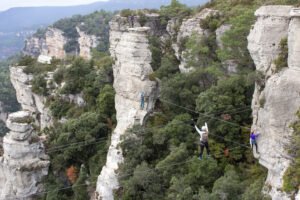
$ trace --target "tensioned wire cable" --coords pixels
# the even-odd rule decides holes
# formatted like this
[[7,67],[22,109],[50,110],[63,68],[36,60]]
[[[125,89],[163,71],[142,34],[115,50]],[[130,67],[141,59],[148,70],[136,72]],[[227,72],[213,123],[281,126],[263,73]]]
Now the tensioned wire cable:
[[[74,149],[75,148],[82,147],[91,145],[100,143],[110,138],[108,137],[103,137],[98,140],[92,141],[91,142],[91,143],[84,144],[89,141],[77,142],[71,143],[67,145],[63,145],[63,146],[59,148],[55,147],[56,148],[50,148],[46,150],[46,153],[51,154],[51,153],[61,151],[65,149],[69,149],[70,147],[68,146],[73,146]],[[143,131],[148,130],[152,130],[156,128],[161,128],[166,126],[167,125],[164,125],[160,126],[156,126],[147,128],[143,128],[142,131]],[[182,121],[177,121],[181,124],[188,125],[191,125],[187,123]],[[236,112],[233,114],[240,113],[248,111],[248,108],[247,110],[243,110],[238,112]],[[220,136],[210,133],[211,135],[215,135],[215,136],[220,138],[222,136]],[[76,144],[81,144],[83,145],[74,146]],[[134,131],[133,133],[137,133],[141,132],[141,131],[137,132]],[[170,121],[168,122],[173,122],[171,121]],[[175,123],[174,123],[172,124],[177,124]],[[225,138],[224,139],[225,141]]]
[[[45,151],[47,151],[47,153],[51,153],[55,152],[60,151],[63,149],[67,149],[70,146],[78,144],[80,146],[74,146],[76,149],[76,147],[80,147],[94,144],[99,143],[108,139],[110,137],[102,137],[102,138],[95,140],[88,142],[90,141],[83,141],[71,143],[64,145],[62,145],[54,147],[49,148]],[[245,112],[251,108],[249,108],[247,109],[241,110],[237,109],[233,109],[229,111],[226,111],[222,114],[233,114]],[[160,128],[166,126],[164,125],[161,126],[145,128],[143,130],[147,129]],[[234,113],[229,113],[236,110],[240,110]],[[221,114],[223,113],[219,113],[217,114]],[[173,121],[168,121],[171,122]]]
[[[53,152],[60,151],[70,146],[75,144],[79,144],[89,142],[87,141],[84,141],[80,142],[70,143],[68,144],[59,146],[47,149],[47,152],[51,153]],[[90,141],[93,143],[84,144],[79,146],[85,146],[94,144],[105,140],[109,138],[110,137],[105,137],[103,138],[98,139],[100,140]],[[239,111],[238,111],[234,113],[229,113],[228,111],[224,111],[224,113],[216,113],[219,114],[234,114],[246,112],[249,110],[247,109]],[[206,117],[211,118],[218,120],[220,120],[223,122],[228,122],[228,121],[209,116],[212,115],[216,114],[215,113],[211,113],[206,116]],[[182,106],[180,106],[182,108],[189,111],[199,114],[200,113],[196,111]],[[282,101],[272,102],[273,103],[277,103],[286,101],[292,99],[294,99],[294,97]],[[150,129],[164,127],[165,125],[157,127],[144,128],[144,130],[146,129]],[[230,124],[234,124],[237,126],[244,127],[239,125],[240,124],[230,122]],[[174,105],[179,106],[179,105],[176,104],[168,101],[168,103],[171,103]],[[240,109],[239,107],[238,109],[233,109],[229,111],[233,112],[232,111]],[[163,102],[167,103],[165,100],[160,100]],[[220,138],[221,136],[216,135],[215,136]],[[215,134],[209,133],[212,135],[214,135]],[[248,127],[245,128],[249,129]],[[250,111],[250,106],[249,109]],[[169,122],[171,122],[170,120]]]

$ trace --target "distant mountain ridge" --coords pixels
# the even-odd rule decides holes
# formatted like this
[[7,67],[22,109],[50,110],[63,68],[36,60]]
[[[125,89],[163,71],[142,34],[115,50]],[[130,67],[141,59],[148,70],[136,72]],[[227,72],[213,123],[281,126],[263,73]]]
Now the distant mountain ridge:
[[[86,5],[73,6],[59,7],[27,7],[13,8],[6,11],[0,12],[0,32],[14,32],[29,29],[35,29],[40,26],[46,26],[60,19],[65,17],[69,17],[76,14],[80,14],[82,15],[90,13],[94,11],[104,9],[102,10],[112,11],[129,8],[131,9],[148,8],[159,8],[160,6],[169,4],[171,0],[131,0],[112,0],[105,2],[98,2]],[[180,0],[180,2],[185,4],[189,6],[194,6],[202,4],[208,1],[206,0]]]

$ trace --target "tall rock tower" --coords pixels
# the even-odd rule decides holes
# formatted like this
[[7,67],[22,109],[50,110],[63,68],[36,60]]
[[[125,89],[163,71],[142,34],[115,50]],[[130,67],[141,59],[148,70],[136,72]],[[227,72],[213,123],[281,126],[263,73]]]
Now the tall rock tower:
[[[256,154],[254,155],[259,158],[259,162],[268,169],[268,176],[266,182],[268,192],[271,196],[273,200],[280,200],[291,199],[289,195],[283,192],[283,177],[285,172],[289,165],[292,158],[288,154],[287,150],[293,130],[289,127],[293,122],[297,120],[296,113],[300,107],[300,25],[300,11],[292,8],[291,6],[263,6],[256,11],[257,20],[248,37],[248,48],[256,66],[256,70],[261,74],[261,82],[257,83],[253,98],[252,106],[253,112],[253,123],[252,128],[260,132],[261,134],[258,139],[258,143],[260,155]],[[274,63],[280,52],[280,43],[287,40],[288,42],[288,65],[282,69],[278,69]]]
[[[113,133],[111,140],[111,144],[108,152],[106,164],[103,168],[97,182],[96,199],[107,200],[113,200],[113,190],[117,189],[119,185],[118,180],[118,172],[119,164],[123,162],[122,151],[118,145],[120,144],[122,136],[128,128],[130,128],[135,124],[142,124],[147,114],[153,110],[158,92],[158,86],[157,82],[149,80],[149,76],[153,71],[150,64],[152,59],[151,52],[149,49],[149,42],[147,36],[150,28],[144,27],[129,28],[128,24],[118,18],[110,22],[110,34],[111,54],[115,59],[115,63],[113,67],[114,75],[114,87],[116,92],[115,101],[115,106],[117,114],[117,126]],[[140,108],[141,93],[144,93],[145,97],[145,103],[144,110]]]

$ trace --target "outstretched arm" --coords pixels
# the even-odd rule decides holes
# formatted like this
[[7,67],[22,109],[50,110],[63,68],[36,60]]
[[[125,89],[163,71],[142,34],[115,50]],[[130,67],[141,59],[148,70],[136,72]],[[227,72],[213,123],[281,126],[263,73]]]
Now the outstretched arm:
[[205,132],[201,131],[195,124],[195,128],[198,133],[199,133],[200,137],[202,137],[202,134]]
[[207,123],[205,121],[205,125],[207,133],[209,133],[209,131]]

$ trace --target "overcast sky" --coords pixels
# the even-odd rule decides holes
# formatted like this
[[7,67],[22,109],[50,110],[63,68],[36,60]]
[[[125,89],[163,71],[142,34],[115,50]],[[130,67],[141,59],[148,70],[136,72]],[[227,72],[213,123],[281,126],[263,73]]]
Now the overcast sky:
[[42,6],[63,6],[74,5],[87,4],[99,1],[107,1],[105,0],[0,0],[0,11],[3,11],[13,7],[23,7]]

